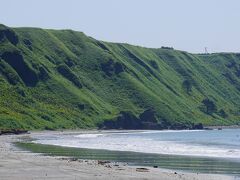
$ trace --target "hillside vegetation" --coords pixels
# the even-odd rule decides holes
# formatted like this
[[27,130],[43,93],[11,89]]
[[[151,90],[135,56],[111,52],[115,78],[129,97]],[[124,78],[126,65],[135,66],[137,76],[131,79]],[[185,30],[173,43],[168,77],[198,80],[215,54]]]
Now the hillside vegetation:
[[117,43],[111,43],[99,41],[87,36],[83,33],[70,30],[52,30],[33,28],[10,28],[0,24],[0,129],[9,129],[13,128],[26,129],[39,129],[94,128],[152,129],[173,128],[171,129],[197,128],[202,125],[231,125],[240,123],[240,54],[227,53],[211,54],[193,54],[164,47],[157,49],[153,49]]

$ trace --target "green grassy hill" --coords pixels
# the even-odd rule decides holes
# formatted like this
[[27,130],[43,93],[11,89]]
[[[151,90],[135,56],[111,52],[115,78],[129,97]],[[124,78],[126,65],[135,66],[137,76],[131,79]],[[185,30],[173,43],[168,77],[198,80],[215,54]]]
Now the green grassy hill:
[[14,128],[27,129],[52,129],[75,128],[92,128],[96,127],[133,129],[138,128],[151,129],[172,128],[176,129],[197,127],[200,122],[206,125],[232,125],[240,122],[240,54],[227,53],[211,54],[192,54],[167,48],[153,49],[117,43],[109,43],[96,40],[80,32],[69,30],[50,30],[34,28],[10,28],[0,24],[0,129]]

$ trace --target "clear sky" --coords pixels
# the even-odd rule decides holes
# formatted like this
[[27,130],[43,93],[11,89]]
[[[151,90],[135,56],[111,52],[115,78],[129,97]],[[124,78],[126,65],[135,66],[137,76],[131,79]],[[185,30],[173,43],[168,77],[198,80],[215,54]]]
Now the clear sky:
[[100,40],[115,42],[122,42],[149,47],[173,46],[176,49],[185,50],[191,52],[204,52],[204,47],[208,47],[209,52],[240,52],[240,0],[117,0],[37,0],[0,0],[1,9],[0,12],[0,23],[14,27],[37,27],[59,29],[71,29],[84,32],[86,34]]

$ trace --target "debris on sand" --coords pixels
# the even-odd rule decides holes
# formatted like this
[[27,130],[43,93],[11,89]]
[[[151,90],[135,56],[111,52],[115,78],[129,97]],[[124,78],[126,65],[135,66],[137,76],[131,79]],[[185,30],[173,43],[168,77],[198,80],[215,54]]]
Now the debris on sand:
[[149,172],[149,169],[145,168],[136,168],[136,171],[139,172]]

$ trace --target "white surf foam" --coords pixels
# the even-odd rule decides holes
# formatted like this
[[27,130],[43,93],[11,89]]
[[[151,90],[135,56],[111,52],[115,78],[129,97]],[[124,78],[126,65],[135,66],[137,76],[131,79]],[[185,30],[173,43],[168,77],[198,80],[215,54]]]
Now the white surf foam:
[[80,138],[94,138],[105,135],[103,134],[80,134],[73,137]]
[[82,148],[97,149],[114,150],[119,151],[129,151],[147,153],[167,154],[172,155],[178,155],[197,156],[229,158],[240,158],[240,149],[228,148],[214,146],[200,145],[195,145],[184,143],[169,141],[162,141],[150,139],[149,137],[141,137],[131,136],[131,132],[129,135],[124,135],[125,133],[120,134],[112,136],[112,134],[82,134],[75,136],[63,138],[55,139],[42,139],[35,141],[37,143],[54,145],[72,147]]

